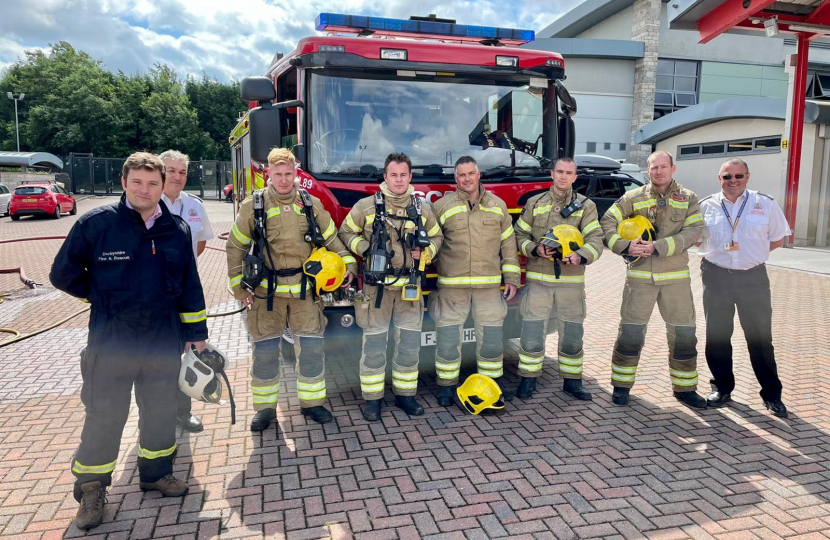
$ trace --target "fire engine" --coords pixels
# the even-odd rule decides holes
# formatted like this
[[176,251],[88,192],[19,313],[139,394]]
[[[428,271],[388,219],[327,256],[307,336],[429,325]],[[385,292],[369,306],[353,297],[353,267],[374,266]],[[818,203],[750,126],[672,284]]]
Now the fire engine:
[[[383,162],[391,151],[405,152],[412,158],[413,188],[426,202],[433,202],[454,187],[454,162],[462,155],[474,156],[480,168],[482,184],[506,202],[515,221],[529,198],[549,189],[551,164],[559,157],[574,156],[576,103],[562,83],[565,78],[563,57],[556,53],[523,47],[534,40],[533,30],[463,25],[433,16],[396,19],[322,13],[316,19],[316,29],[329,35],[302,38],[292,53],[276,55],[265,76],[247,77],[241,83],[241,96],[251,106],[228,137],[232,150],[235,205],[267,184],[267,153],[274,147],[290,147],[299,160],[298,179],[300,186],[320,199],[339,226],[355,202],[376,192],[383,176]],[[327,351],[360,351],[360,329],[355,326],[351,301],[324,299],[327,318]],[[519,337],[520,327],[515,301],[505,324],[505,337]],[[425,317],[422,345],[429,356],[435,343],[432,321]],[[428,273],[424,293],[435,287],[435,274]],[[471,327],[465,334],[465,342],[475,340]]]

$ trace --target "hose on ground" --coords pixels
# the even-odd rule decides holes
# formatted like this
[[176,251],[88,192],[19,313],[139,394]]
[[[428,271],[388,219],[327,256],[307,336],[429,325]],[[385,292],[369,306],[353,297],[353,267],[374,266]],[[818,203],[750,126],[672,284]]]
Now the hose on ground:
[[[87,306],[82,309],[48,326],[27,334],[23,334],[16,329],[0,327],[0,333],[4,333],[13,334],[13,337],[4,341],[0,341],[0,348],[4,347],[40,334],[53,329],[76,317],[89,310],[91,306]],[[28,278],[27,278],[22,267],[10,269],[0,269],[0,274],[17,273],[22,283],[31,290],[43,285]],[[45,237],[38,237],[20,238],[5,240],[1,240],[0,244],[28,241],[43,240],[61,240],[66,238],[66,236],[47,236]],[[246,309],[244,305],[237,309],[223,312],[213,313],[207,313],[206,317],[211,318],[227,316],[240,313]],[[225,252],[226,249],[212,246],[205,246],[211,249]],[[7,293],[0,293],[0,303],[3,303],[3,298],[11,295]],[[219,234],[220,239],[226,240],[229,232]]]

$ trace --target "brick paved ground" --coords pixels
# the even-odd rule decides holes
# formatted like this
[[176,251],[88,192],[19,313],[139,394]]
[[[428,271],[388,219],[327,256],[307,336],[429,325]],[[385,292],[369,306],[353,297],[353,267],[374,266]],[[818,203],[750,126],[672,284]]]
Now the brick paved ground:
[[[298,412],[293,367],[284,368],[279,411],[280,438],[273,429],[253,437],[246,427],[252,415],[247,378],[250,351],[240,315],[210,319],[213,341],[237,360],[229,374],[239,406],[237,424],[231,427],[228,407],[193,405],[207,427],[202,434],[180,436],[176,474],[189,479],[192,491],[181,500],[140,493],[136,474],[137,410],[133,410],[125,432],[103,524],[89,534],[97,538],[356,538],[360,539],[427,538],[830,538],[830,393],[827,336],[830,329],[830,277],[771,268],[776,348],[790,419],[775,419],[763,411],[739,329],[735,337],[738,386],[733,407],[699,412],[682,407],[670,395],[663,326],[657,315],[652,322],[631,406],[621,409],[610,404],[610,351],[616,334],[623,264],[608,254],[588,271],[585,376],[596,400],[587,405],[562,395],[554,363],[547,364],[536,396],[530,401],[515,400],[501,416],[477,417],[435,405],[433,376],[423,375],[421,394],[427,414],[414,420],[387,405],[382,422],[369,425],[361,418],[355,366],[333,366],[327,378],[336,422],[321,426],[306,421]],[[68,466],[78,441],[84,415],[79,399],[80,378],[77,355],[86,338],[85,314],[56,329],[0,350],[0,536],[5,539],[76,537],[83,534],[70,524],[76,510]],[[48,287],[48,269],[61,241],[0,244],[0,268],[24,266],[29,276],[47,285],[40,291],[24,291],[15,277],[0,275],[0,291],[13,293],[0,306],[0,326],[31,332],[78,310],[82,304]],[[208,249],[200,264],[210,311],[223,311],[235,306],[224,290],[224,254]],[[73,217],[57,221],[0,219],[0,239],[67,233]],[[215,229],[225,232],[230,227],[229,207],[213,203]],[[702,330],[699,272],[693,267],[693,289]],[[89,199],[78,204],[82,212],[107,200]],[[516,358],[511,359],[507,378],[516,383]],[[701,365],[701,381],[708,380],[708,371]],[[548,351],[555,351],[555,337],[548,341]]]

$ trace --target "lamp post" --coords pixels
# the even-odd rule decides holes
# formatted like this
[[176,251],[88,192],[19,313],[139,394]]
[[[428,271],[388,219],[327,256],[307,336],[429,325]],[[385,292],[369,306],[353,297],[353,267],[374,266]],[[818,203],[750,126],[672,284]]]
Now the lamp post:
[[15,122],[16,128],[17,148],[17,152],[20,152],[19,129],[18,118],[18,107],[17,105],[18,101],[22,101],[26,95],[24,93],[20,93],[16,98],[12,92],[7,92],[8,99],[13,100],[15,105]]

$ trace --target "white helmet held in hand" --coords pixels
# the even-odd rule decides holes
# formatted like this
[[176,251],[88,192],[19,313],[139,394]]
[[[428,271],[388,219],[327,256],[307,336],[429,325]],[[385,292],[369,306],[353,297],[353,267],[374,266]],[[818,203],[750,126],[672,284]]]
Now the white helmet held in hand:
[[222,383],[220,377],[229,361],[226,355],[210,344],[206,344],[206,349],[201,354],[192,349],[183,354],[181,358],[182,364],[179,376],[179,388],[187,395],[192,398],[211,403],[219,403],[222,396]]

